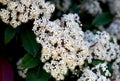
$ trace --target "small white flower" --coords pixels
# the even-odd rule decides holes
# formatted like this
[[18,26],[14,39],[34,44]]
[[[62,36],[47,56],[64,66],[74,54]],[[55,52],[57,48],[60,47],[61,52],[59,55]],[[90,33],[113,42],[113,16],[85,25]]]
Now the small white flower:
[[11,10],[16,10],[17,5],[18,7],[19,2],[18,1],[14,2],[15,1],[10,1],[7,6],[7,9],[13,11]]
[[16,63],[18,71],[19,76],[23,77],[21,78],[26,78],[26,74],[28,70],[27,68],[25,69],[20,66],[21,62],[22,64],[22,59],[19,59],[17,63]]
[[0,16],[2,20],[2,21],[8,24],[9,23],[10,13],[8,10],[3,9],[2,8],[0,12]]

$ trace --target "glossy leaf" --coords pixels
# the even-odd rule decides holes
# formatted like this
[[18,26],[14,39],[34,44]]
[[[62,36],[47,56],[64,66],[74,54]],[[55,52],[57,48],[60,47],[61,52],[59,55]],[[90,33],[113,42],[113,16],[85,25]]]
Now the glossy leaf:
[[29,54],[25,54],[23,58],[22,57],[22,62],[20,66],[24,68],[31,68],[35,67],[40,63],[40,59],[39,58],[41,57],[36,57],[36,58]]
[[36,57],[40,49],[40,44],[37,43],[36,40],[34,33],[30,30],[26,30],[26,31],[21,32],[21,37],[24,49],[30,54],[35,57]]
[[36,69],[32,70],[29,70],[27,73],[27,79],[26,77],[27,81],[48,81],[48,80],[50,77],[48,73],[47,73],[42,69],[34,70]]
[[105,13],[98,14],[95,18],[92,23],[92,25],[97,26],[105,25],[111,22],[112,18],[112,15],[110,13],[104,12]]
[[16,30],[11,27],[6,27],[6,29],[4,35],[4,43],[6,44],[10,42],[14,37],[16,33]]
[[12,68],[10,63],[6,60],[2,58],[0,58],[0,81],[14,81],[14,77]]

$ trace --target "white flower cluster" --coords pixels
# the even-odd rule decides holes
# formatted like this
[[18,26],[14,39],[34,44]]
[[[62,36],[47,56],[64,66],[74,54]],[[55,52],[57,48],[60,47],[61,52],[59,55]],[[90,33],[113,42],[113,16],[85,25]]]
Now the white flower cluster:
[[0,4],[1,3],[4,5],[9,4],[7,3],[11,0],[0,0]]
[[112,69],[114,70],[113,73],[113,77],[111,77],[115,79],[115,81],[120,81],[120,54],[118,54],[118,55],[114,62],[113,61]]
[[51,0],[57,5],[55,5],[57,9],[58,9],[64,12],[67,11],[72,3],[71,0],[62,0],[64,1],[56,0]]
[[22,64],[22,59],[19,59],[16,65],[17,65],[18,72],[19,76],[23,77],[21,78],[26,78],[26,74],[28,70],[27,68],[25,69],[20,66],[21,62]]
[[102,0],[108,4],[111,14],[113,14],[115,16],[113,20],[108,27],[100,26],[99,29],[103,31],[104,30],[105,30],[113,36],[117,38],[119,41],[120,39],[120,25],[119,27],[120,23],[120,0]]
[[100,30],[105,30],[111,34],[111,35],[115,37],[119,40],[120,40],[120,19],[115,18],[112,22],[109,27],[105,29],[106,28],[101,27],[103,28]]
[[104,4],[108,5],[109,9],[112,15],[113,14],[115,17],[113,21],[110,25],[110,26],[106,28],[101,26],[98,28],[101,30],[105,30],[113,36],[114,36],[118,39],[120,40],[120,29],[119,24],[120,26],[119,22],[120,24],[120,18],[119,20],[120,16],[120,0],[85,0],[87,1],[83,1],[81,5],[81,11],[82,9],[87,11],[89,14],[93,15],[93,16],[98,14],[102,12],[102,7],[101,9],[100,2],[106,3]]
[[4,22],[11,25],[11,27],[12,25],[14,29],[15,28],[21,24],[21,23],[25,23],[29,21],[27,20],[32,20],[40,18],[42,19],[43,18],[47,18],[49,19],[51,15],[51,14],[54,10],[55,8],[53,4],[50,4],[50,2],[46,2],[43,0],[15,0],[17,1],[7,0],[2,0],[4,1],[0,3],[5,3],[5,1],[6,1],[7,8],[5,9],[1,9],[0,12],[0,16],[3,22]]
[[109,26],[105,28],[104,26],[99,26],[99,29],[103,31],[105,30],[112,36],[118,39],[119,41],[120,39],[120,19],[119,18],[115,18],[110,24]]
[[[90,45],[89,44],[90,48],[90,54],[91,52],[90,56],[87,57],[89,63],[93,62],[92,61],[92,59],[97,59],[102,60],[107,62],[111,62],[111,61],[115,60],[112,65],[113,73],[113,74],[111,74],[108,72],[107,72],[110,76],[112,75],[112,77],[115,81],[119,81],[120,79],[120,59],[119,61],[120,55],[120,48],[118,44],[117,45],[117,40],[113,38],[110,37],[109,34],[104,31],[102,32],[96,32],[96,34],[91,33],[93,32],[88,31],[86,32],[85,33],[85,40],[86,40],[88,41]],[[103,77],[105,78],[102,80],[102,79],[99,80],[98,78],[97,81],[110,81],[110,80],[105,79],[107,77]],[[92,80],[95,81],[97,80]],[[105,71],[107,71],[106,69]],[[81,81],[80,79],[79,81]]]
[[86,11],[90,14],[94,16],[102,12],[102,10],[98,1],[94,0],[89,0],[87,1],[83,1],[83,2],[80,7],[81,7],[81,9]]
[[84,68],[82,75],[77,81],[111,81],[110,78],[106,78],[109,77],[111,76],[111,73],[109,72],[110,71],[106,69],[108,69],[106,61],[105,63],[99,64],[94,67],[90,68],[91,67]]
[[98,32],[100,31],[96,32],[95,36],[92,32],[88,31],[86,31],[85,36],[85,41],[86,39],[89,43],[90,49],[90,56],[88,58],[89,62],[92,62],[93,57],[95,59],[97,59],[106,61],[110,61],[116,59],[117,55],[120,54],[120,49],[118,43],[117,45],[117,40],[113,38],[111,38],[109,34],[107,32],[103,31],[104,32]]
[[120,17],[120,7],[119,3],[120,5],[120,0],[85,0],[87,1],[83,1],[83,4],[82,2],[81,7],[87,11],[88,11],[89,14],[94,15],[98,14],[102,12],[102,9],[99,2],[100,1],[104,3],[107,3],[109,7],[111,13],[118,17]]
[[[77,66],[80,70],[83,69],[82,74],[78,80],[79,81],[110,81],[110,77],[114,78],[117,81],[119,81],[120,77],[120,59],[119,61],[120,53],[120,49],[116,39],[112,38],[108,33],[104,31],[102,32],[96,32],[95,34],[89,31],[83,32],[81,28],[81,22],[79,21],[79,17],[77,14],[73,14],[63,15],[63,16],[59,21],[59,19],[52,21],[50,21],[51,14],[52,14],[55,8],[54,5],[44,1],[45,0],[15,0],[17,1],[9,0],[0,0],[0,3],[7,6],[7,9],[1,9],[0,14],[2,21],[8,24],[9,24],[15,28],[21,24],[21,23],[25,23],[29,20],[34,20],[34,25],[32,30],[33,30],[36,36],[36,39],[38,43],[42,44],[42,54],[40,59],[44,64],[43,68],[49,73],[57,80],[64,80],[65,76],[68,72],[69,69],[74,75]],[[81,7],[90,13],[90,14],[95,15],[102,12],[102,10],[98,1],[94,0],[90,0],[87,2],[83,2]],[[112,31],[112,34],[117,36],[118,39],[119,37],[119,31],[120,29],[119,24],[120,20],[115,20],[110,26],[107,30],[108,32]],[[84,68],[85,61],[87,60],[90,65],[92,63],[94,59],[101,60],[105,62],[100,64],[99,64],[93,67],[92,67],[88,65],[87,68]],[[18,70],[19,75],[25,78],[26,76],[27,69],[22,69],[24,68],[19,67],[19,64],[22,62],[20,61],[16,64],[18,65]],[[114,61],[112,67],[113,71],[113,75],[109,72],[108,68],[107,63],[113,61]],[[117,9],[119,9],[118,3],[115,7]],[[113,2],[110,0],[109,3]],[[119,14],[119,11],[116,13]],[[119,0],[114,0],[117,1]],[[67,6],[66,9],[68,8]]]
[[80,66],[84,64],[84,61],[88,55],[89,53],[87,44],[84,40],[84,34],[80,27],[81,22],[80,24],[79,18],[77,14],[70,14],[66,15],[62,15],[64,16],[60,19],[62,20],[58,20],[46,22],[42,21],[43,22],[35,23],[38,21],[35,21],[33,29],[34,32],[37,36],[36,41],[37,39],[37,42],[42,44],[43,48],[42,49],[42,54],[41,58],[42,62],[45,62],[44,68],[47,72],[51,73],[52,76],[58,80],[62,80],[64,79],[64,75],[67,74],[68,69],[70,69],[72,71],[74,70],[76,66],[82,67]]
[[116,16],[120,17],[120,0],[107,0],[111,13],[115,15]]
[[[57,80],[64,80],[65,76],[69,69],[74,74],[76,70],[77,69],[75,69],[78,65],[80,69],[83,68],[83,64],[85,63],[85,59],[86,61],[87,59],[89,64],[92,63],[93,59],[98,59],[106,62],[97,66],[94,67],[96,68],[104,68],[106,69],[101,69],[105,72],[105,76],[101,75],[100,73],[100,69],[98,71],[98,73],[91,73],[92,71],[88,70],[90,69],[85,70],[85,74],[81,77],[80,77],[79,81],[86,81],[86,79],[85,77],[90,77],[94,76],[93,78],[88,81],[94,80],[92,81],[95,81],[97,78],[97,81],[110,81],[107,77],[112,75],[107,69],[106,71],[107,65],[106,67],[107,62],[111,62],[111,61],[116,59],[120,54],[120,49],[118,43],[117,45],[117,40],[113,38],[106,32],[105,31],[101,32],[97,31],[94,35],[93,33],[89,31],[83,32],[80,27],[81,22],[80,24],[79,18],[77,14],[70,14],[66,15],[63,15],[63,18],[62,16],[61,20],[50,21],[45,19],[46,20],[35,20],[33,30],[37,37],[36,38],[37,42],[41,44],[42,44],[43,48],[42,49],[41,61],[45,63],[44,67],[43,67],[46,71],[47,72],[51,73],[52,76]],[[94,75],[90,75],[88,74],[89,72]],[[113,69],[116,68],[115,66]]]

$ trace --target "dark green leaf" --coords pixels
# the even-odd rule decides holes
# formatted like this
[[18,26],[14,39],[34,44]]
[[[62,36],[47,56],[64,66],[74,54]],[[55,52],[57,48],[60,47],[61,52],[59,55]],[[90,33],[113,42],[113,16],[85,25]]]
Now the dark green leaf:
[[21,32],[21,37],[24,48],[27,52],[35,57],[36,57],[40,49],[40,44],[37,43],[35,39],[36,39],[34,33],[30,30],[28,28],[28,30]]
[[23,58],[22,57],[22,62],[20,66],[24,68],[32,68],[36,66],[40,63],[40,59],[39,58],[41,57],[38,57],[34,58],[33,56],[29,54],[25,54]]
[[97,65],[104,62],[105,61],[95,59],[92,61],[92,65],[96,66]]
[[97,26],[105,25],[111,22],[112,18],[112,15],[110,13],[104,12],[105,13],[98,14],[95,18],[92,23],[92,25]]
[[79,12],[79,9],[77,5],[75,4],[71,5],[72,12],[73,11],[77,13]]
[[111,74],[113,71],[112,66],[112,62],[108,62],[107,67],[108,65],[108,69],[110,72]]
[[16,30],[11,27],[6,27],[5,33],[4,36],[4,40],[5,44],[9,43],[14,37],[16,33]]
[[26,81],[48,81],[48,80],[50,77],[51,76],[42,69],[34,70],[36,69],[33,70],[28,70],[26,79],[28,80]]

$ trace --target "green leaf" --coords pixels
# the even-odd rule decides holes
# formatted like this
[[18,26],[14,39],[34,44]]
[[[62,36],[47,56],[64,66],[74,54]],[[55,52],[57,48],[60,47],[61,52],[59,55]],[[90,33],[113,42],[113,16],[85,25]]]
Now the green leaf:
[[76,4],[72,4],[70,8],[70,10],[71,8],[73,12],[78,13],[79,11],[79,9],[77,5]]
[[92,65],[96,66],[97,65],[104,62],[104,61],[96,59],[95,58],[92,62]]
[[111,22],[112,20],[112,15],[111,14],[107,12],[103,12],[103,13],[97,15],[94,20],[93,19],[92,25],[97,26],[105,25]]
[[38,70],[32,69],[34,70],[28,70],[26,80],[29,81],[48,81],[50,77],[51,76],[42,69],[37,68],[39,69]]
[[30,29],[26,30],[25,29],[22,33],[21,31],[21,37],[24,49],[30,54],[35,57],[36,57],[40,49],[40,44],[37,43],[36,40],[34,33],[33,34],[32,30],[28,30]]
[[15,37],[16,31],[16,30],[11,27],[6,27],[6,29],[4,35],[4,43],[7,44]]
[[40,62],[40,58],[39,60],[40,57],[38,57],[34,58],[33,56],[29,54],[25,54],[23,58],[22,57],[22,62],[20,66],[24,68],[33,68],[37,66]]
[[112,62],[108,62],[107,67],[108,65],[108,71],[109,69],[110,73],[113,73],[112,63],[113,64]]

